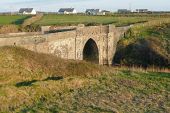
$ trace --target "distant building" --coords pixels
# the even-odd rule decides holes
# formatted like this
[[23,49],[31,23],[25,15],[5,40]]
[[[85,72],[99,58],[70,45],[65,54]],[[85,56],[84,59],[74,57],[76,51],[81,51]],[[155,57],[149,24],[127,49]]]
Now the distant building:
[[19,14],[28,15],[36,15],[36,11],[32,8],[22,8],[19,10]]
[[77,11],[73,8],[62,8],[60,9],[59,9],[58,13],[61,14],[77,14]]
[[86,12],[84,12],[88,15],[96,15],[100,12],[102,11],[99,9],[86,9]]
[[136,9],[136,12],[139,13],[145,13],[149,12],[148,9]]
[[131,13],[131,10],[125,9],[118,9],[117,13],[123,14],[127,13]]
[[109,11],[98,9],[86,9],[85,13],[88,15],[104,15],[109,12]]
[[101,12],[105,15],[111,13],[110,11],[106,10],[102,10]]

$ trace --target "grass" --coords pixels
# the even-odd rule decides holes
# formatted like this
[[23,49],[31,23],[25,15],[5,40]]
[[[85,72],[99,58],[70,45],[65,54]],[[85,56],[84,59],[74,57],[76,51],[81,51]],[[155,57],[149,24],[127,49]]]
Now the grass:
[[137,24],[132,27],[131,28],[127,33],[126,37],[125,37],[119,42],[117,52],[114,61],[115,62],[119,64],[126,65],[134,65],[146,67],[154,66],[159,67],[166,67],[170,68],[170,43],[170,39],[169,41],[170,33],[169,35],[170,29],[170,19],[160,19],[151,21],[141,24]]
[[[32,16],[16,15],[0,15],[0,21],[1,33],[7,33],[24,32],[38,32],[41,30],[41,26],[47,25],[64,26],[69,26],[73,25],[84,24],[87,26],[99,25],[103,24],[104,25],[113,24],[117,26],[125,26],[137,23],[142,23],[150,20],[154,18],[152,17],[123,17],[105,16],[95,16],[77,15],[39,15],[31,17]],[[12,27],[9,25],[13,24]],[[13,26],[16,25],[15,27]]]
[[117,26],[123,26],[132,24],[137,23],[148,21],[149,20],[154,18],[148,17],[122,17],[106,16],[93,16],[77,15],[44,15],[44,17],[39,21],[34,24],[41,25],[74,25],[81,24],[90,25],[109,24],[115,24]]
[[[32,113],[41,112],[49,113],[64,112],[92,112],[96,113],[100,112],[107,113],[116,113],[120,112],[127,113],[134,113],[138,112],[147,113],[161,113],[163,112],[168,113],[170,110],[170,74],[166,73],[142,71],[138,71],[138,69],[131,69],[133,70],[100,66],[82,61],[64,60],[51,55],[35,53],[18,47],[1,47],[0,50],[0,112],[20,112],[24,113],[28,112]],[[121,43],[129,47],[128,52],[125,52],[129,61],[141,63],[139,59],[137,58],[145,58],[144,55],[150,50],[157,50],[160,56],[167,56],[169,45],[169,26],[167,23],[159,26],[160,22],[154,24],[150,23],[148,28],[146,24],[140,24],[133,27],[133,32],[138,32],[134,36],[123,39]],[[127,25],[138,22],[146,21],[152,18],[138,17],[134,17],[90,16],[60,15],[45,15],[42,19],[34,24],[47,25],[74,25],[80,23],[85,23],[86,25],[93,24],[114,24],[117,26]],[[154,46],[150,49],[145,47],[146,42]],[[147,51],[139,51],[140,54],[137,54],[137,51],[142,48],[146,48]],[[130,59],[135,57],[138,59],[132,60]],[[146,58],[142,63],[146,63]],[[160,59],[156,59],[156,61],[161,61]],[[132,44],[131,47],[127,45]]]
[[21,48],[13,47],[1,47],[0,52],[0,112],[20,112],[24,113],[28,112],[32,113],[41,112],[49,113],[66,112],[92,112],[96,113],[100,112],[107,113],[116,113],[120,112],[127,113],[134,113],[139,112],[148,113],[157,112],[155,113],[168,112],[170,111],[170,73],[164,73],[144,72],[116,69],[109,67],[100,66],[85,62],[68,60],[63,60],[51,55],[42,54],[38,54]]
[[25,19],[29,18],[29,16],[15,15],[0,15],[0,25],[4,25],[13,24],[18,25],[22,24]]

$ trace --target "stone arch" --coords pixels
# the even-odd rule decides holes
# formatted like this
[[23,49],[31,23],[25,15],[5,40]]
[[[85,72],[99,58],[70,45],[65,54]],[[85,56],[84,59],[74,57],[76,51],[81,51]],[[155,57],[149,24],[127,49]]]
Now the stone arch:
[[99,49],[96,42],[95,43],[95,39],[94,41],[91,37],[90,39],[88,39],[84,46],[83,51],[83,60],[95,63],[99,64]]

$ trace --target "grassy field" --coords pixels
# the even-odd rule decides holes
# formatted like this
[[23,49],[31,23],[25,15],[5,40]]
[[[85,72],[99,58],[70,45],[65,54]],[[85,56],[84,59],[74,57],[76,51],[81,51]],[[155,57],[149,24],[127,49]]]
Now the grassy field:
[[23,21],[28,18],[28,16],[16,15],[0,15],[0,25],[4,25],[13,24],[17,25],[22,24]]
[[24,49],[13,47],[0,47],[0,52],[0,112],[20,112],[25,113],[27,112],[32,113],[43,112],[47,113],[68,112],[77,113],[75,112],[106,113],[134,113],[138,112],[147,113],[168,113],[170,110],[170,74],[166,73],[156,73],[146,72],[132,71],[116,69],[109,67],[100,66],[89,63],[77,61],[67,60],[63,60],[50,55],[40,54],[35,53]]
[[121,17],[105,16],[92,16],[76,15],[44,15],[44,17],[39,21],[34,24],[43,25],[75,25],[80,24],[91,25],[108,24],[115,24],[116,26],[120,26],[133,24],[135,23],[147,21],[152,19],[154,18],[148,17]]
[[[111,24],[115,24],[117,26],[124,26],[133,24],[138,23],[142,23],[150,20],[159,19],[159,17],[145,16],[137,17],[133,16],[135,17],[120,16],[122,17],[110,16],[95,16],[77,15],[44,15],[42,19],[34,23],[34,25],[57,25],[62,26],[76,25],[80,24],[91,25],[97,25],[104,24],[102,25]],[[15,15],[9,16],[11,15],[0,15],[0,25],[4,25],[13,24],[19,25],[22,24],[25,19],[29,18],[29,16]]]

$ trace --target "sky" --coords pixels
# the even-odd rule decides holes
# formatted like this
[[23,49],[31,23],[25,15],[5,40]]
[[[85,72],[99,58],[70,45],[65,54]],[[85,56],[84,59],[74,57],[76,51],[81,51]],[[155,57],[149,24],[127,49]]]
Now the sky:
[[39,11],[50,11],[54,12],[58,11],[59,8],[76,8],[77,11],[81,12],[88,8],[97,8],[105,10],[115,11],[118,9],[131,9],[133,10],[139,8],[144,8],[148,9],[152,11],[170,11],[170,0],[0,0],[0,12],[13,11],[17,11],[21,8],[25,8],[26,7],[30,8],[34,8]]

